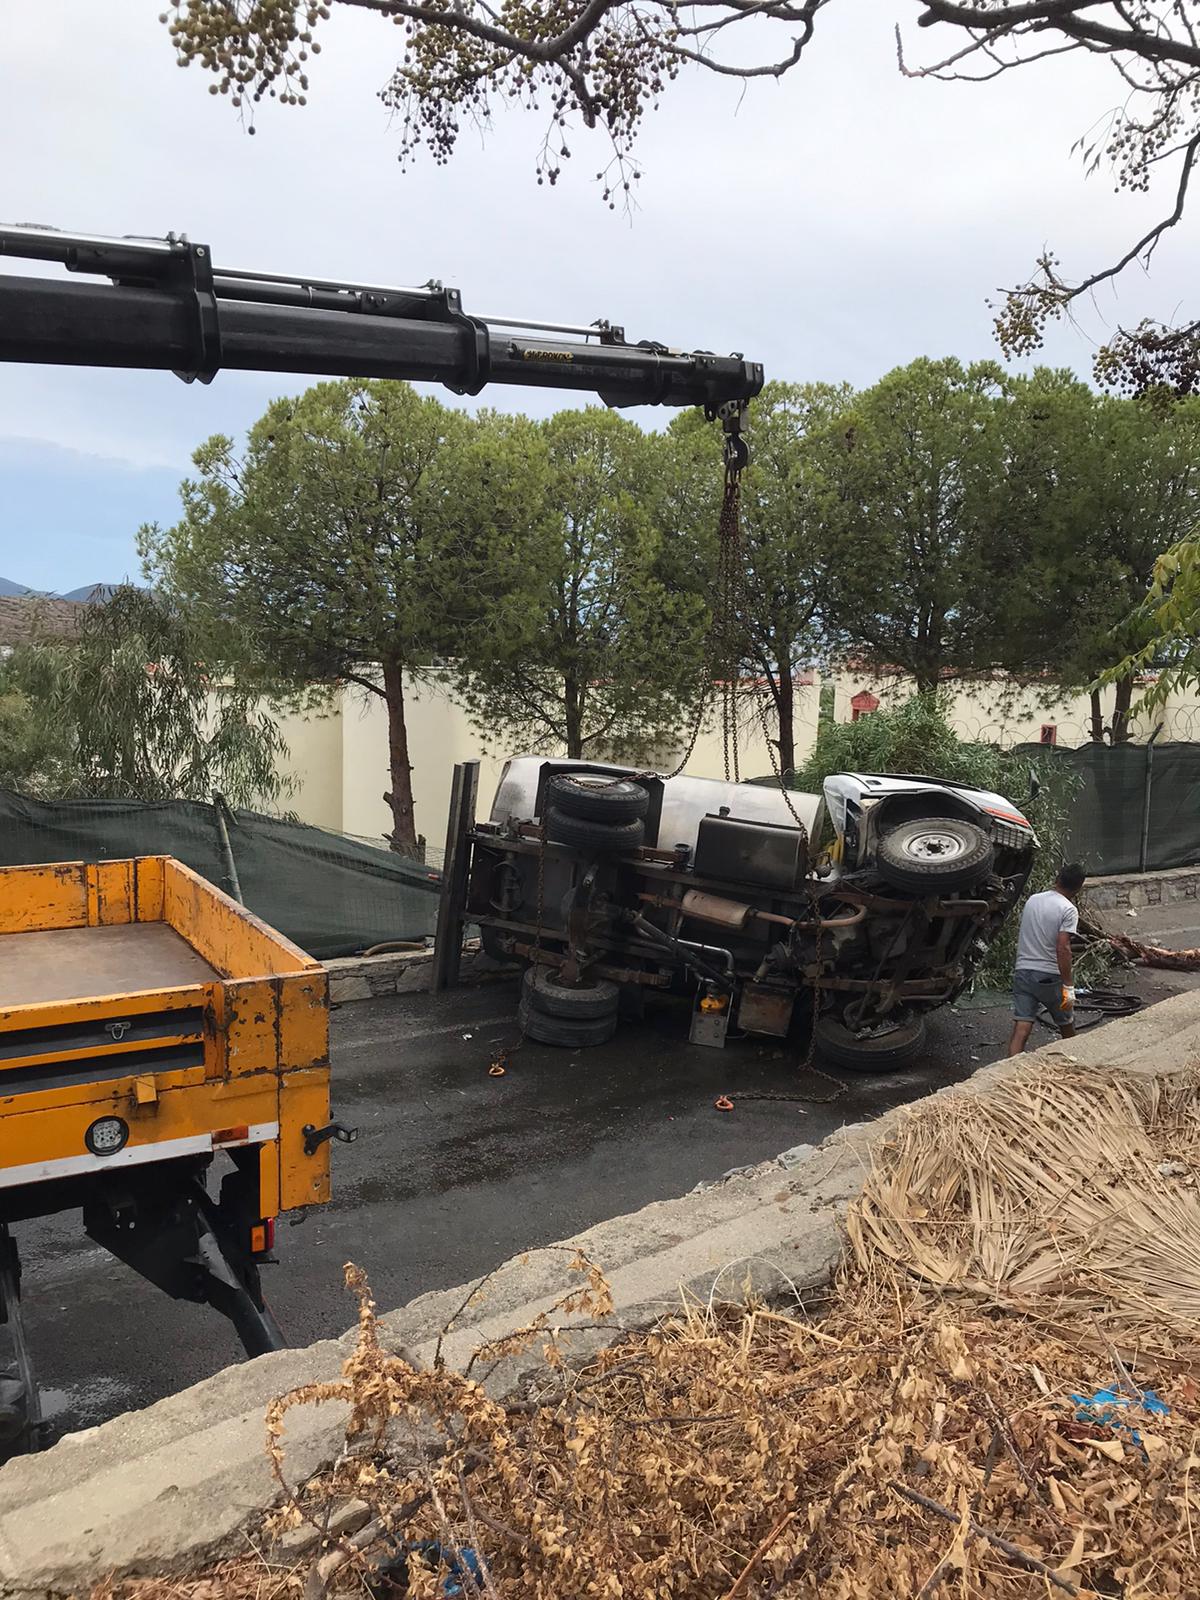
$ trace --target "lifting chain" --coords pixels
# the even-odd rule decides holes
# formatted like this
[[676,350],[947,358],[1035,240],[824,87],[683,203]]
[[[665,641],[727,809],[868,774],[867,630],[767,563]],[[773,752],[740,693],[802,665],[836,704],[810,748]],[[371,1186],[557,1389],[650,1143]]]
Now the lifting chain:
[[724,430],[724,486],[718,525],[718,554],[714,610],[705,645],[694,711],[690,720],[685,747],[675,767],[666,773],[644,772],[635,776],[666,780],[682,775],[693,756],[718,679],[721,683],[725,781],[739,768],[731,681],[736,677],[736,627],[740,617],[741,559],[740,520],[740,479],[749,454],[741,432],[744,411],[739,403],[722,410],[721,419]]

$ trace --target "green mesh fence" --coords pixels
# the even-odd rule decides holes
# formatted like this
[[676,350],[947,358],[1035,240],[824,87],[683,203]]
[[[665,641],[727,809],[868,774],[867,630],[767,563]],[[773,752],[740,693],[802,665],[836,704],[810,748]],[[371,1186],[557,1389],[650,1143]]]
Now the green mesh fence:
[[[354,954],[385,941],[419,941],[434,931],[441,876],[436,870],[372,845],[296,822],[238,810],[225,813],[230,847],[244,902],[250,910],[319,960]],[[0,790],[0,866],[52,861],[94,861],[154,854],[171,854],[228,892],[231,882],[215,805],[180,801],[153,804],[121,801],[40,802]]]
[[1155,745],[1125,744],[1112,747],[1092,743],[1071,750],[1034,745],[1020,747],[1022,751],[1070,764],[1084,779],[1073,801],[1066,854],[1082,862],[1091,875],[1165,869],[1200,864],[1200,743],[1176,742]]

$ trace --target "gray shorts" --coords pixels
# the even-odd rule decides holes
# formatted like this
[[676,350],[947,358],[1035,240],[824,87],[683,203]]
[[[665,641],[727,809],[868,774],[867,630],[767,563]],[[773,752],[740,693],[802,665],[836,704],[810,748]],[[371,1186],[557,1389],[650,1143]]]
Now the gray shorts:
[[1039,1007],[1048,1012],[1055,1025],[1060,1028],[1073,1025],[1073,1012],[1062,1007],[1063,982],[1059,974],[1050,975],[1030,969],[1015,969],[1013,983],[1013,1013],[1017,1021],[1033,1022],[1039,1019]]

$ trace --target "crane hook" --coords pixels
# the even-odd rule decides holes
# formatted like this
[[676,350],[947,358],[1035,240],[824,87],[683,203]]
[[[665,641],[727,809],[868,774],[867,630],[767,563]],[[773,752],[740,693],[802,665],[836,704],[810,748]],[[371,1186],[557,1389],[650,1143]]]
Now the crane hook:
[[739,474],[749,462],[749,450],[743,431],[748,411],[748,402],[741,400],[730,400],[718,407],[717,412],[724,434],[724,460],[727,473],[733,475]]

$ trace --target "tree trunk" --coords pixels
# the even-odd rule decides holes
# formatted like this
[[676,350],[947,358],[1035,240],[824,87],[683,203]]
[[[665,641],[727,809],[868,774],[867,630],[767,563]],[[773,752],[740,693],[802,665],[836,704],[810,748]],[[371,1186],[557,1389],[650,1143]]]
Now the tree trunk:
[[1103,711],[1101,701],[1101,689],[1093,687],[1090,691],[1090,737],[1092,742],[1103,743],[1104,737]]
[[1112,726],[1112,745],[1131,741],[1132,734],[1130,723],[1130,708],[1134,684],[1133,674],[1129,674],[1118,680],[1116,684]]
[[941,686],[941,673],[942,659],[935,640],[920,637],[917,642],[910,668],[917,694],[924,696],[937,692]]
[[583,717],[582,696],[575,678],[569,674],[564,678],[564,716],[566,739],[566,758],[574,760],[583,759],[583,735],[582,731]]
[[777,684],[778,735],[778,754],[781,774],[785,777],[795,771],[794,684],[791,663],[785,663],[780,666]]
[[392,810],[393,828],[390,838],[391,849],[409,857],[417,855],[417,838],[415,828],[411,768],[405,712],[401,663],[392,660],[383,662],[384,688],[388,719],[389,764],[391,785],[387,800]]

